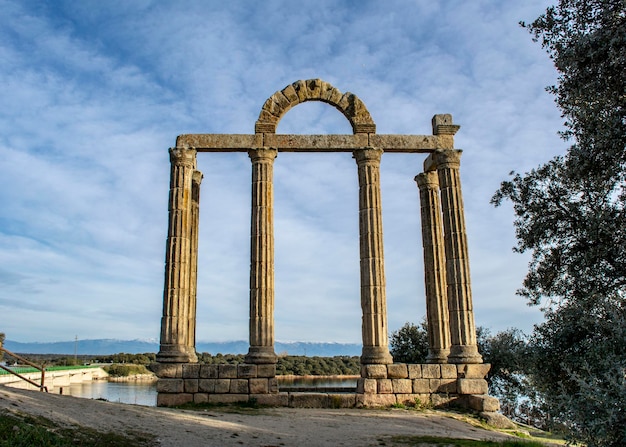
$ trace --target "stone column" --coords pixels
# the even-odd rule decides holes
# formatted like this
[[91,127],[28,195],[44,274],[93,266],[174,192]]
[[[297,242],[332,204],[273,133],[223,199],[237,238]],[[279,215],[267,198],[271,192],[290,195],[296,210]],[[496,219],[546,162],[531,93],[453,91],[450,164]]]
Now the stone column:
[[190,269],[189,292],[188,329],[188,336],[187,345],[191,362],[197,362],[196,345],[196,328],[197,288],[198,252],[199,220],[200,187],[203,177],[202,172],[195,170],[192,175],[191,206],[191,220]]
[[431,171],[419,174],[414,178],[419,188],[420,198],[424,263],[426,304],[428,329],[429,351],[426,361],[430,363],[446,363],[450,352],[450,333],[446,285],[445,259],[438,177],[436,172]]
[[441,194],[446,262],[446,272],[448,303],[450,319],[451,347],[448,361],[452,363],[482,363],[482,358],[478,352],[472,300],[467,240],[464,216],[464,210],[459,173],[461,150],[439,150],[432,154],[432,160],[437,170],[441,190]]
[[169,220],[166,253],[165,278],[161,331],[160,350],[157,356],[157,362],[166,363],[174,363],[189,362],[192,358],[189,353],[188,344],[189,293],[191,260],[192,212],[191,200],[192,194],[192,179],[196,166],[196,150],[192,148],[170,148],[171,173],[170,177]]
[[361,364],[388,364],[394,362],[389,352],[385,286],[382,217],[380,182],[380,161],[383,150],[372,148],[354,150],[354,155],[358,168],[359,192],[360,263],[361,302],[362,312],[362,334],[363,346],[361,360]]
[[264,148],[250,150],[249,154],[252,164],[252,195],[250,292],[249,351],[246,357],[246,363],[267,364],[276,363],[277,359],[274,349],[274,246],[273,223],[273,162],[277,155],[277,149]]

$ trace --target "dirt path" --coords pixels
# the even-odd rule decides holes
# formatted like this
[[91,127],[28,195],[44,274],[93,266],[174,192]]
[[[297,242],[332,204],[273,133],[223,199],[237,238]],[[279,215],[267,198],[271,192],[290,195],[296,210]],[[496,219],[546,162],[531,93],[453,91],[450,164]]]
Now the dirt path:
[[474,439],[505,439],[509,436],[496,432],[488,431],[437,412],[421,413],[406,410],[316,409],[268,408],[239,413],[228,413],[217,410],[194,411],[136,406],[29,391],[0,386],[0,407],[26,414],[42,416],[61,424],[69,424],[90,427],[100,431],[123,433],[141,432],[155,434],[158,445],[175,447],[238,446],[272,447],[279,446],[366,446],[390,445],[391,435],[426,435]]

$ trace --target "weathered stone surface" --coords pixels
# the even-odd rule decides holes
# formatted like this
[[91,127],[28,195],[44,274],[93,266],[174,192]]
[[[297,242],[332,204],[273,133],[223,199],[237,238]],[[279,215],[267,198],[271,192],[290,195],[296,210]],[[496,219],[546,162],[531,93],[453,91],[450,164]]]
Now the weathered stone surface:
[[248,402],[249,398],[249,394],[209,394],[209,403],[225,403]]
[[285,407],[289,407],[289,395],[286,393],[282,393],[278,394],[251,394],[249,399],[254,399],[260,405],[270,406]]
[[380,379],[387,378],[387,365],[363,365],[361,368],[361,375],[363,378],[376,379]]
[[457,365],[451,364],[441,364],[441,377],[444,379],[457,379],[458,377]]
[[236,379],[237,377],[237,365],[225,364],[220,364],[219,366],[218,373],[218,377],[222,379]]
[[269,393],[270,393],[274,394],[279,392],[279,388],[277,379],[275,378],[269,378],[268,381]]
[[193,394],[179,393],[173,394],[159,393],[157,396],[157,406],[162,407],[166,407],[182,405],[193,401]]
[[200,372],[200,376],[198,376],[202,379],[213,378],[218,378],[218,365],[214,364],[210,365],[201,365]]
[[413,385],[411,379],[392,379],[393,392],[397,394],[413,394]]
[[378,379],[362,379],[363,381],[363,392],[366,393],[377,393],[378,389]]
[[491,364],[457,364],[458,374],[458,378],[478,379],[482,379],[486,377],[488,373],[491,368]]
[[249,392],[249,379],[231,379],[230,384],[230,391],[228,391],[232,394],[248,394]]
[[207,393],[215,393],[215,387],[216,379],[199,379],[198,387],[198,391],[202,393],[202,392]]
[[404,379],[408,378],[408,369],[406,364],[400,363],[396,363],[387,365],[387,377],[391,379]]
[[356,406],[356,394],[350,393],[343,393],[339,394],[329,394],[329,408],[352,408]]
[[182,364],[168,363],[154,363],[150,365],[150,369],[160,378],[182,378]]
[[193,396],[193,401],[195,404],[199,404],[208,403],[209,399],[209,394],[207,393],[195,393]]
[[183,379],[159,379],[157,382],[157,393],[184,393],[184,383]]
[[250,394],[265,394],[269,393],[269,379],[265,378],[254,378],[249,380],[249,390]]
[[479,395],[488,393],[488,385],[485,379],[466,379],[462,378],[457,380],[457,388],[459,394],[474,394]]
[[413,393],[416,394],[425,394],[430,392],[430,380],[432,379],[413,379]]
[[228,393],[230,392],[230,383],[231,379],[213,379],[215,380],[214,385],[215,383],[215,393],[219,394]]
[[377,390],[378,394],[384,394],[393,393],[393,383],[391,379],[377,379]]
[[513,429],[517,428],[517,425],[507,418],[507,417],[500,413],[494,412],[482,412],[478,415],[484,419],[487,424],[496,428],[503,429]]
[[408,378],[413,379],[417,379],[422,378],[422,369],[420,364],[408,364]]
[[422,377],[424,378],[433,379],[437,379],[441,378],[441,368],[439,364],[425,364],[423,365],[422,366]]
[[237,373],[237,377],[241,379],[246,378],[256,378],[257,376],[257,365],[251,364],[240,364],[236,367],[238,367]]
[[296,408],[327,408],[329,405],[329,398],[328,394],[322,393],[290,393],[290,399],[289,406]]
[[197,379],[185,379],[184,382],[184,392],[187,393],[196,393],[198,392],[199,380]]
[[456,400],[457,400],[457,396],[446,394],[440,393],[430,394],[430,401],[433,407],[437,408],[448,407],[454,405]]
[[183,367],[182,372],[183,378],[188,379],[195,379],[199,378],[200,374],[200,365],[198,364],[184,364]]
[[497,398],[486,395],[467,395],[467,403],[468,407],[474,410],[481,412],[497,412],[500,408],[500,404]]
[[397,403],[396,394],[358,394],[356,400],[357,398],[357,407],[385,407],[393,405]]
[[430,391],[433,393],[457,393],[457,379],[429,379],[430,383]]
[[257,377],[262,378],[272,378],[276,376],[276,364],[260,364],[258,365],[257,366]]

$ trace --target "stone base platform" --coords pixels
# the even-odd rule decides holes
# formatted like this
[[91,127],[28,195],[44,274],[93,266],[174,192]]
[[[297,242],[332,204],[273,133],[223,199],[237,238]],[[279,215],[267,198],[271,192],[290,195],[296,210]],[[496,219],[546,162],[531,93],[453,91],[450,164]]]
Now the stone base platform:
[[481,412],[493,412],[499,410],[499,400],[489,396],[485,377],[491,366],[487,364],[397,364],[384,365],[363,365],[355,393],[280,392],[276,376],[275,364],[264,365],[244,364],[235,365],[155,364],[152,368],[159,378],[157,385],[157,406],[174,406],[189,403],[216,403],[255,402],[261,405],[309,408],[381,407],[401,404],[409,406],[430,406],[435,408],[452,406],[471,409]]

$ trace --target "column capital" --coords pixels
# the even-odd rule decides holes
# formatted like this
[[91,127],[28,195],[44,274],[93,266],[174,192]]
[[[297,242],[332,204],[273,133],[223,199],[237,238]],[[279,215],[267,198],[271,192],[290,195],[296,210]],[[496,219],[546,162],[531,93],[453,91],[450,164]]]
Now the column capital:
[[182,166],[191,168],[195,168],[196,162],[196,156],[197,152],[195,148],[177,147],[173,147],[169,149],[170,161],[172,165]]
[[430,154],[424,162],[424,171],[430,171],[446,168],[455,169],[459,169],[462,150],[454,149],[444,149],[442,150],[438,150]]
[[439,183],[438,176],[436,171],[426,171],[415,176],[414,179],[420,189],[426,188],[427,189],[439,189]]
[[372,147],[364,147],[366,148],[357,149],[353,151],[353,157],[358,164],[370,162],[380,162],[383,153],[383,149]]
[[253,163],[272,162],[277,157],[278,151],[276,148],[270,148],[264,147],[262,148],[257,148],[248,150],[248,154],[250,158]]
[[198,185],[200,185],[203,179],[203,174],[201,171],[195,170],[192,175],[192,182]]

